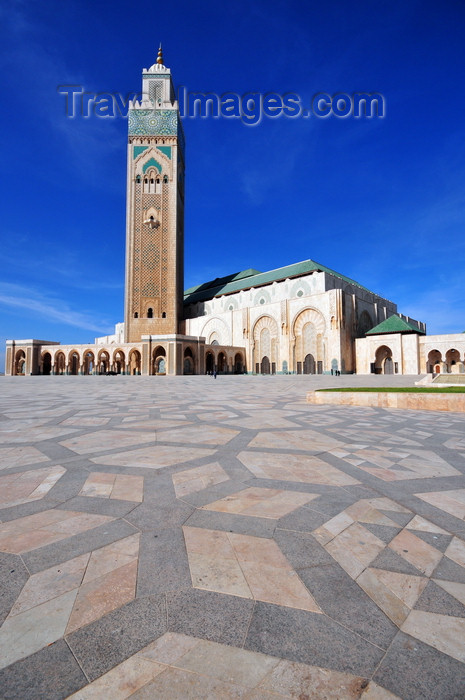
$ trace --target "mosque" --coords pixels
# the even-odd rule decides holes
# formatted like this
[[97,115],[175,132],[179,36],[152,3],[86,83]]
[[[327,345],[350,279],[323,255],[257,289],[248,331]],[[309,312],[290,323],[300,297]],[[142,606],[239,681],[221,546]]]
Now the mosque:
[[142,73],[142,101],[131,103],[128,117],[125,321],[116,325],[114,335],[96,338],[93,345],[62,345],[58,342],[39,340],[7,340],[5,375],[88,375],[95,374],[166,375],[218,373],[306,374],[341,373],[377,374],[464,373],[465,334],[427,336],[425,324],[398,313],[396,305],[347,277],[310,259],[266,272],[249,269],[184,290],[184,186],[185,156],[184,137],[170,69],[165,66],[160,48],[156,62]]

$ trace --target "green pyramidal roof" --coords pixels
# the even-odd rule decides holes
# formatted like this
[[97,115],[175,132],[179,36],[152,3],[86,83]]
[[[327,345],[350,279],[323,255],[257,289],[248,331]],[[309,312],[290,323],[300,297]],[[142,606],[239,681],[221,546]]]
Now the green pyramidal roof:
[[388,333],[399,333],[414,332],[424,334],[424,332],[414,325],[408,322],[397,315],[393,315],[388,318],[367,332],[366,335],[376,335]]
[[288,278],[298,277],[313,272],[326,272],[365,291],[369,290],[350,278],[340,274],[331,269],[312,260],[307,260],[263,273],[253,269],[249,269],[226,277],[216,279],[201,285],[192,287],[184,292],[184,303],[189,304],[207,300],[214,297],[232,293],[254,287],[258,287]]

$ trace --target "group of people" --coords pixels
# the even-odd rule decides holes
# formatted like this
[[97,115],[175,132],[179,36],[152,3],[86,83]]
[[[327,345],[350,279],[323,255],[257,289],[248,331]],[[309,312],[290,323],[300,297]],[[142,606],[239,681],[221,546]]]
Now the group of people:
[[340,376],[340,370],[338,369],[331,369],[331,375],[336,376]]

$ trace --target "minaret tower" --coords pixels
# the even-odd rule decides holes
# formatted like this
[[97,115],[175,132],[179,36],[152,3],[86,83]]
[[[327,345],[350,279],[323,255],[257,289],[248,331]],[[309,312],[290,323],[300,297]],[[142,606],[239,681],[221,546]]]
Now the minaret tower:
[[182,315],[183,293],[184,179],[184,138],[170,70],[164,65],[161,44],[156,63],[142,73],[142,101],[131,103],[128,116],[129,128],[127,178],[127,218],[125,296],[125,342],[139,342],[142,336],[178,334]]

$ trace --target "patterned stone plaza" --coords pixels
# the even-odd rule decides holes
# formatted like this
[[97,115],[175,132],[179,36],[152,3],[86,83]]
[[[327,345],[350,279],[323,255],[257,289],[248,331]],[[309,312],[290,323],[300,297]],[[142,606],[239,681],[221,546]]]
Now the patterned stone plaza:
[[[463,699],[465,684],[465,416],[461,414],[343,406],[313,406],[304,402],[308,390],[324,386],[354,386],[368,383],[365,376],[310,376],[48,377],[1,378],[0,433],[0,697],[5,698],[133,698],[251,700],[362,698],[366,700]],[[370,376],[370,385],[407,386],[418,377]]]

